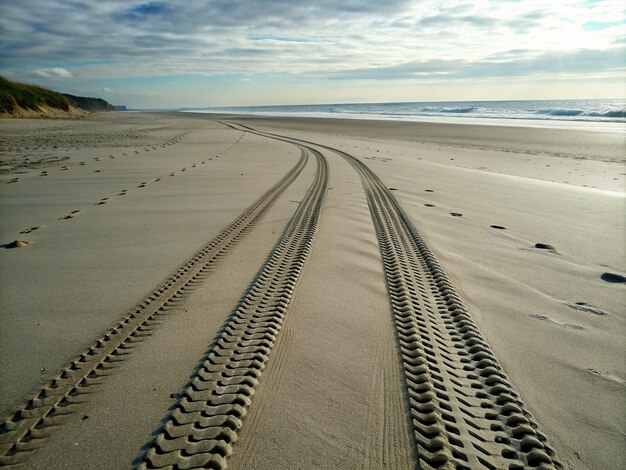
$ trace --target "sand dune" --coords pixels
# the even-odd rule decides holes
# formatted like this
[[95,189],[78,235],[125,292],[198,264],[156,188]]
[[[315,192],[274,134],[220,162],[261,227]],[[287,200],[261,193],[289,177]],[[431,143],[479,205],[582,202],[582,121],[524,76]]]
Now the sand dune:
[[624,403],[624,285],[626,239],[622,135],[518,128],[190,115],[171,113],[112,113],[75,121],[10,121],[2,123],[1,230],[4,246],[23,241],[19,249],[2,249],[0,307],[1,406],[0,463],[27,468],[262,468],[620,468],[626,462],[623,421],[618,418]]

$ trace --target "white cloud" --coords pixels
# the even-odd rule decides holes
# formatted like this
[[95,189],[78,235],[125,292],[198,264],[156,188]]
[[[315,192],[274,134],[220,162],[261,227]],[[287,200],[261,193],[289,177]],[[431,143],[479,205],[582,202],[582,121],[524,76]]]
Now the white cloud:
[[[0,52],[0,64],[7,67],[45,67],[45,63],[76,61],[71,67],[104,78],[122,78],[129,74],[167,75],[179,69],[181,73],[321,73],[371,67],[388,67],[414,61],[447,60],[481,60],[502,52],[524,49],[527,53],[566,52],[581,49],[601,50],[610,48],[623,32],[623,28],[589,32],[582,27],[588,21],[623,21],[624,13],[611,1],[587,3],[576,0],[549,2],[537,0],[504,1],[474,0],[394,0],[382,2],[363,0],[318,0],[313,7],[310,2],[294,0],[213,0],[200,3],[183,0],[145,0],[141,3],[120,0],[59,2],[55,0],[22,0],[18,2],[4,2],[0,29],[5,45]],[[39,68],[36,74],[43,77],[68,77],[66,68]]]
[[[589,56],[616,55],[626,33],[625,14],[620,2],[609,0],[604,1],[564,0],[549,2],[542,0],[394,0],[382,1],[360,0],[207,0],[199,3],[186,0],[116,0],[60,2],[56,0],[22,0],[15,2],[1,0],[0,33],[4,47],[0,48],[0,74],[9,70],[21,71],[23,77],[37,77],[46,80],[76,76],[72,83],[109,93],[103,87],[114,82],[116,95],[125,91],[112,79],[140,79],[146,77],[244,75],[239,83],[257,82],[258,74],[281,74],[292,79],[324,79],[335,76],[385,81],[394,77],[421,83],[427,79],[447,81],[464,76],[469,80],[498,77],[532,78],[537,66],[554,74],[560,62],[563,70],[583,76],[595,73]],[[602,74],[624,73],[623,60],[620,68],[601,65]],[[585,27],[590,22],[612,24],[601,29]],[[60,67],[49,68],[51,64],[63,64],[73,71]],[[545,58],[554,58],[554,64],[546,63]]]
[[33,71],[33,75],[43,78],[72,78],[72,74],[66,68],[58,67],[54,67],[52,68],[41,68]]

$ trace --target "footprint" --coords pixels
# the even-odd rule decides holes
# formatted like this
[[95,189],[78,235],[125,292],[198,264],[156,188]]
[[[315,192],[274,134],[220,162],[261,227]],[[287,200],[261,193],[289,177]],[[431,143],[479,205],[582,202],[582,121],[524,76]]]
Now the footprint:
[[605,371],[600,370],[592,368],[587,368],[586,371],[589,374],[603,379],[609,381],[613,382],[623,387],[626,384],[624,380],[616,376]]
[[430,189],[426,189],[425,192],[430,192],[431,193],[435,191],[431,189]]
[[622,276],[621,274],[609,273],[607,272],[601,274],[603,275],[599,277],[605,282],[609,282],[612,284],[626,284],[626,276]]
[[186,171],[186,168],[183,168],[180,170],[181,172]]
[[83,161],[79,162],[79,166],[84,166],[85,164],[85,162],[81,162]]
[[451,212],[450,214],[455,217],[462,217],[463,215],[462,213],[456,212]]
[[73,218],[80,212],[79,210],[75,210],[59,218],[58,220],[65,220]]
[[429,207],[436,207],[436,205],[428,203],[425,203],[424,206]]
[[146,183],[142,183],[138,186],[136,187],[141,188],[142,188],[146,187]]
[[532,318],[542,321],[547,321],[563,327],[578,330],[584,330],[584,327],[574,324],[563,324],[553,320],[547,316],[546,315],[536,314],[530,314],[529,316]]
[[30,244],[28,241],[22,240],[16,240],[12,242],[7,244],[0,245],[0,247],[7,249],[20,248],[26,247]]
[[94,170],[95,173],[99,173],[102,171],[100,170]]
[[8,180],[8,184],[16,183],[19,182],[19,178],[15,177],[17,178],[14,178],[9,181]]
[[564,303],[569,307],[573,309],[599,316],[604,316],[608,315],[608,313],[597,307],[586,303],[582,301],[578,301],[572,304],[570,303]]
[[69,169],[68,168],[67,166],[62,166],[61,169],[61,171],[65,171]]
[[41,176],[48,176],[48,175],[47,171],[42,171],[40,175]]
[[533,314],[528,315],[532,318],[539,320],[546,321],[544,320],[549,320],[549,317],[545,316],[546,315],[534,314]]
[[501,230],[506,230],[506,227],[499,225],[490,225],[490,228]]
[[40,226],[34,226],[20,232],[20,234],[25,234],[30,233],[42,227]]
[[397,188],[393,187],[389,187],[389,190],[392,191],[397,191]]

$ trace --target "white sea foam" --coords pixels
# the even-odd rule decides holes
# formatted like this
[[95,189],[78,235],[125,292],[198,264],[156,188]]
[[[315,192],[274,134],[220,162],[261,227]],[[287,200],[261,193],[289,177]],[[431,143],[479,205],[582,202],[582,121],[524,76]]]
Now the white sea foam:
[[494,101],[448,102],[367,103],[310,105],[266,106],[209,108],[184,111],[284,116],[323,117],[362,119],[379,119],[403,121],[420,121],[509,126],[561,128],[616,132],[626,132],[626,100],[553,100],[551,101]]

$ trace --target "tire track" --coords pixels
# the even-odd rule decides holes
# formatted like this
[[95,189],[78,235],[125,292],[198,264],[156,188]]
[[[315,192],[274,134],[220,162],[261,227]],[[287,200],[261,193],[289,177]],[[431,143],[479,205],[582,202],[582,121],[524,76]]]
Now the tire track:
[[303,144],[314,145],[334,152],[350,162],[361,177],[379,242],[391,308],[395,323],[416,447],[421,469],[443,468],[472,469],[564,468],[525,404],[514,389],[439,263],[392,194],[366,165],[348,153],[322,144],[254,130],[257,134]]
[[314,181],[283,234],[236,308],[221,329],[184,391],[182,397],[169,414],[167,421],[153,440],[138,465],[138,469],[171,468],[202,468],[223,469],[227,467],[227,461],[259,380],[284,319],[296,284],[313,242],[328,183],[328,169],[325,157],[318,150],[310,149],[317,158],[317,171]]
[[[272,359],[272,366],[267,373],[262,393],[266,396],[271,396],[275,391],[282,378],[286,363],[286,359],[293,343],[294,335],[287,323],[282,332]],[[239,468],[255,468],[255,464],[254,460],[259,450],[260,444],[253,440],[252,444],[244,442],[238,448]],[[252,419],[248,422],[246,431],[249,436],[253,436],[260,431],[260,420],[258,419]],[[256,416],[263,416],[266,411],[266,402],[261,398],[257,403]]]
[[0,424],[0,467],[18,464],[26,460],[31,451],[41,446],[49,435],[79,409],[85,394],[92,392],[94,385],[98,385],[142,340],[151,335],[151,331],[160,324],[159,317],[168,313],[169,308],[181,301],[194,287],[205,279],[214,265],[249,231],[279,196],[296,178],[308,162],[308,151],[300,145],[301,153],[298,162],[268,191],[182,266],[167,280],[139,303],[126,317],[54,379],[39,390],[37,394],[22,407],[6,416]]

